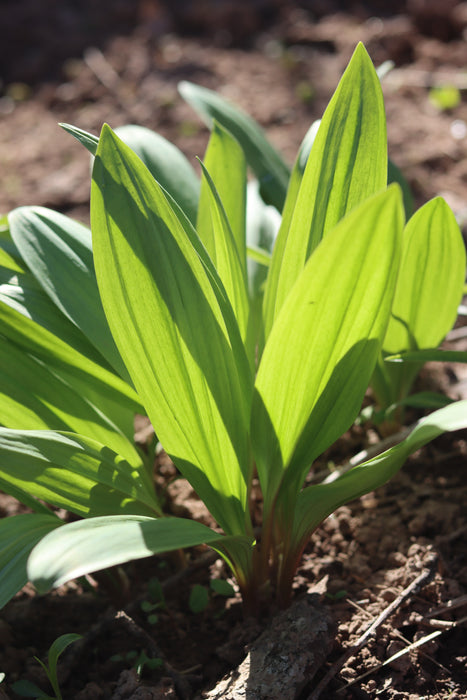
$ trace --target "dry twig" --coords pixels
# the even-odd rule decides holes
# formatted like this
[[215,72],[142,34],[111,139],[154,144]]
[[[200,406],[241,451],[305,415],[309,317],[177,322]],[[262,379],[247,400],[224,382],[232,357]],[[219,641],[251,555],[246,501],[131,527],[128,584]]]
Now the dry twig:
[[[310,695],[307,700],[318,700],[323,691],[351,657],[355,655],[375,634],[380,625],[384,622],[409,598],[417,593],[433,579],[436,572],[436,568],[438,563],[438,557],[435,553],[431,553],[427,559],[425,567],[413,582],[393,601],[386,608],[371,624],[361,636],[358,641],[347,650],[332,666]],[[433,634],[437,636],[438,632]]]

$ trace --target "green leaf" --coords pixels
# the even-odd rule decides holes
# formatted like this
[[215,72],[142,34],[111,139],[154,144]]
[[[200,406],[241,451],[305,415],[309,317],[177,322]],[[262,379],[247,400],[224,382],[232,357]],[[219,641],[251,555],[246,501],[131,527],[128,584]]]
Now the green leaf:
[[372,380],[372,386],[380,406],[385,407],[403,398],[408,392],[421,365],[406,363],[396,364],[383,362],[384,356],[438,346],[456,321],[459,302],[462,297],[466,263],[465,247],[458,225],[450,208],[442,198],[438,197],[423,205],[410,219],[404,231],[401,263],[391,316],[383,344],[382,353],[375,375]]
[[194,584],[190,592],[189,601],[189,607],[192,613],[196,614],[204,611],[207,607],[209,603],[209,593],[207,588],[199,584]]
[[108,516],[88,519],[68,524],[56,531],[57,537],[52,533],[43,539],[33,550],[28,560],[28,574],[30,579],[41,593],[47,592],[52,586],[57,587],[69,580],[92,572],[129,561],[177,549],[195,546],[204,543],[216,549],[220,541],[228,543],[230,539],[251,543],[246,537],[225,538],[202,524],[192,520],[170,517],[157,519],[133,516]]
[[287,480],[298,490],[312,461],[348,428],[357,415],[376,360],[389,315],[398,271],[403,216],[400,192],[396,185],[386,191],[367,200],[344,218],[313,253],[287,299],[267,341],[258,371],[253,402],[251,431],[253,448],[260,480],[267,501],[273,497],[288,471]]
[[110,401],[120,402],[135,411],[141,411],[141,404],[133,388],[105,367],[79,352],[73,347],[51,332],[44,326],[30,318],[12,304],[4,303],[0,298],[0,325],[2,334],[14,343],[49,366],[66,372],[71,376],[88,383],[95,392],[99,392],[104,398]]
[[384,358],[386,362],[402,363],[403,362],[448,362],[458,362],[463,363],[467,362],[467,352],[463,351],[455,351],[435,349],[423,349],[425,350],[411,351],[390,355]]
[[9,213],[9,221],[12,238],[26,263],[45,292],[66,317],[75,324],[124,379],[128,379],[127,372],[110,333],[99,295],[94,269],[90,230],[82,224],[54,211],[41,207],[21,207]]
[[233,586],[229,582],[224,579],[210,579],[210,587],[213,592],[219,595],[226,597],[232,597],[235,593]]
[[[221,202],[232,233],[243,275],[246,273],[246,249],[245,245],[246,237],[246,163],[243,151],[234,137],[218,123],[214,121],[208,146],[203,163],[207,172],[211,176],[214,187]],[[213,191],[211,184],[205,174],[204,180],[202,180],[196,227],[199,235],[218,271],[219,267],[218,234],[212,219]]]
[[294,525],[295,537],[307,538],[321,521],[340,506],[381,486],[399,470],[409,455],[443,433],[467,428],[467,400],[456,402],[438,410],[421,420],[405,440],[376,457],[350,470],[332,482],[310,486],[303,490],[298,499]]
[[143,469],[135,468],[109,448],[90,438],[66,432],[40,431],[25,431],[0,428],[0,487],[9,494],[12,489],[20,489],[34,497],[60,508],[64,508],[84,517],[122,513],[149,515],[160,514],[160,507],[155,497],[154,490],[149,478]]
[[267,139],[263,131],[253,119],[213,91],[183,80],[178,87],[180,94],[193,108],[211,129],[215,120],[231,133],[242,146],[248,163],[259,180],[261,193],[266,203],[272,204],[280,211],[284,203],[289,175],[289,170],[278,153]]
[[[265,294],[264,311],[266,338],[286,298],[309,257],[320,241],[338,222],[344,215],[367,198],[385,187],[387,180],[387,155],[386,126],[383,100],[380,83],[370,59],[363,45],[359,44],[324,114],[313,142],[296,200],[292,216],[289,207],[277,238]],[[292,180],[292,189],[297,187]]]
[[193,225],[196,221],[199,195],[200,191],[200,183],[194,169],[185,156],[176,146],[160,135],[144,127],[135,125],[126,125],[116,129],[115,133],[138,155],[157,181],[175,200]]
[[8,428],[28,430],[35,429],[68,430],[96,439],[119,453],[135,466],[141,465],[141,460],[133,445],[114,423],[93,405],[86,393],[78,391],[56,372],[6,339],[0,336],[0,423]]
[[205,244],[207,250],[223,284],[235,315],[242,339],[246,339],[249,306],[247,290],[246,271],[246,256],[243,244],[243,260],[241,260],[231,227],[221,200],[214,183],[205,166],[201,162],[204,178],[200,201],[200,211],[204,211],[198,224],[198,229],[201,241]]
[[[200,185],[194,169],[181,151],[170,142],[160,135],[144,127],[133,125],[126,125],[115,129],[118,135],[141,159],[161,186],[175,199],[193,225],[196,219]],[[96,152],[99,138],[76,127],[66,124],[60,124],[62,128],[80,141],[90,152],[94,156]]]
[[57,678],[57,663],[60,656],[69,645],[82,638],[82,635],[75,633],[68,633],[62,635],[55,640],[50,647],[48,654],[48,669],[45,667],[46,672],[57,698],[61,698],[61,695]]
[[59,123],[59,127],[60,126],[68,133],[73,136],[94,156],[97,149],[98,141],[98,137],[90,133],[75,126],[65,123]]
[[233,314],[222,285],[196,234],[181,222],[164,193],[138,158],[116,137],[108,126],[104,125],[95,159],[91,198],[91,213],[96,271],[104,307],[117,345],[162,444],[228,534],[243,532],[248,518],[246,510],[247,485],[251,468],[248,441],[248,425],[251,395],[251,378],[247,359]]
[[27,583],[26,564],[30,551],[46,534],[63,524],[54,514],[29,514],[0,518],[0,609]]
[[26,680],[18,680],[12,684],[12,690],[18,695],[22,697],[29,697],[36,698],[36,700],[56,700],[56,698],[53,698],[40,689],[36,684],[30,681]]
[[110,365],[74,324],[66,318],[52,300],[48,297],[30,272],[14,274],[10,271],[0,270],[0,302],[4,303],[27,318],[32,320],[88,358],[110,370]]

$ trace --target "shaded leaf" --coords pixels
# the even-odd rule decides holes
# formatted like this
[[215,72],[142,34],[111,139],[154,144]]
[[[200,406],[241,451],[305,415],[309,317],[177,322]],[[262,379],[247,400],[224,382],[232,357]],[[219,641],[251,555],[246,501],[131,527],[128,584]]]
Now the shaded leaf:
[[102,306],[95,277],[90,230],[85,226],[57,212],[41,207],[20,207],[9,213],[11,235],[23,258],[45,292],[66,317],[76,325],[123,378],[128,379],[126,369],[117,350],[109,329]]
[[310,486],[303,490],[298,499],[294,527],[296,537],[307,537],[321,521],[340,506],[381,486],[399,470],[408,456],[444,432],[451,432],[467,427],[467,400],[453,403],[436,411],[420,421],[405,440],[376,457],[351,469],[333,482]]
[[9,517],[5,517],[0,520],[0,609],[27,583],[26,565],[29,554],[32,549],[43,536],[62,525],[61,521],[51,513],[47,514],[23,514]]
[[183,80],[178,87],[180,94],[193,108],[211,129],[215,120],[231,133],[242,146],[248,163],[259,180],[261,193],[266,203],[272,204],[280,211],[284,203],[289,175],[289,170],[278,153],[267,139],[263,131],[253,119],[213,91]]
[[41,541],[33,550],[28,561],[28,576],[40,592],[45,592],[53,586],[57,587],[69,580],[94,571],[155,554],[198,545],[203,543],[217,548],[219,541],[239,540],[251,546],[251,540],[245,537],[224,538],[214,531],[198,522],[186,519],[168,517],[159,519],[121,515],[115,516],[92,518],[68,524],[56,531],[57,537],[52,533]]

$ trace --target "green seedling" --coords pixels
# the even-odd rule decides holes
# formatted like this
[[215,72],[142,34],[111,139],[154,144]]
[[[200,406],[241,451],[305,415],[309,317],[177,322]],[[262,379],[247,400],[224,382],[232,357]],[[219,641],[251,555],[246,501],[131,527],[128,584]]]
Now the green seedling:
[[130,663],[132,667],[136,670],[137,676],[140,678],[143,674],[145,668],[151,671],[158,670],[163,668],[163,660],[159,658],[148,657],[144,649],[138,652],[134,650],[126,653],[113,655],[110,660],[116,662],[121,662]]
[[[207,544],[222,556],[236,577],[247,612],[257,613],[263,603],[289,604],[293,578],[305,546],[318,524],[339,506],[385,483],[413,452],[440,434],[467,426],[467,401],[458,401],[425,417],[401,443],[327,483],[305,485],[314,461],[353,424],[382,357],[402,350],[399,343],[384,344],[401,326],[418,341],[418,321],[411,327],[414,306],[424,310],[427,304],[410,242],[429,235],[439,221],[447,232],[447,250],[458,249],[451,211],[437,199],[406,223],[400,186],[388,183],[386,126],[380,82],[364,47],[359,44],[320,123],[305,138],[291,173],[254,122],[208,90],[184,83],[180,91],[205,117],[212,129],[199,183],[186,169],[184,177],[195,179],[200,193],[194,210],[187,186],[178,184],[176,163],[169,179],[157,154],[130,143],[104,125],[99,138],[67,126],[94,155],[91,196],[91,233],[81,231],[64,246],[52,234],[53,214],[21,209],[9,216],[15,265],[26,265],[41,291],[62,304],[71,322],[105,359],[84,362],[70,341],[66,349],[23,313],[7,304],[2,306],[7,340],[62,378],[77,377],[89,390],[118,406],[116,390],[131,398],[150,419],[161,444],[219,524],[215,529],[187,519],[161,516],[147,472],[130,453],[104,437],[14,425],[0,429],[0,485],[37,511],[0,529],[2,575],[11,592],[26,573],[41,592],[92,571],[174,549]],[[248,208],[247,164],[259,180],[255,227],[245,215]],[[457,296],[457,277],[466,260],[459,256],[447,279],[443,261],[444,299]],[[250,507],[252,484],[257,475],[263,496],[263,522],[255,522]],[[85,519],[64,525],[42,505],[43,501],[69,509]],[[78,284],[87,284],[91,319],[77,309]],[[268,245],[272,209],[282,212],[278,233]],[[46,265],[49,255],[37,254],[50,244],[61,265]],[[24,393],[10,402],[17,411],[29,405]],[[49,393],[44,403],[53,408],[58,400]],[[86,256],[75,255],[86,239]],[[409,305],[406,291],[417,291]],[[61,232],[69,227],[60,219]]]
[[189,603],[189,607],[192,613],[196,614],[204,611],[208,607],[211,597],[215,595],[226,597],[230,597],[234,595],[234,590],[231,584],[227,581],[223,579],[210,579],[209,588],[203,585],[195,584],[190,591]]
[[32,682],[26,680],[17,682],[12,685],[12,689],[17,695],[45,700],[62,700],[62,696],[57,677],[57,665],[59,657],[68,646],[81,638],[81,634],[69,633],[61,636],[54,641],[51,646],[48,653],[48,665],[41,661],[38,657],[34,657],[43,668],[52,687],[54,694],[53,696],[46,693]]

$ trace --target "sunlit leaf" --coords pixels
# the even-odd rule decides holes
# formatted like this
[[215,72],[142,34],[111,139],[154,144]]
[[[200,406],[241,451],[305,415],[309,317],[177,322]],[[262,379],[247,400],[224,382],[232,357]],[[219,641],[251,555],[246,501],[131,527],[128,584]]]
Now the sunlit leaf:
[[264,311],[266,338],[286,298],[309,257],[320,241],[346,213],[367,198],[385,187],[387,182],[387,155],[386,126],[382,93],[380,83],[370,59],[363,45],[359,44],[324,114],[315,137],[295,202],[293,213],[284,218],[276,243],[265,294]]
[[91,212],[96,270],[104,307],[117,345],[162,444],[225,530],[230,533],[243,532],[245,527],[246,485],[250,471],[247,422],[249,415],[251,380],[247,360],[230,305],[197,237],[182,225],[163,192],[137,157],[105,125],[101,135],[94,165]]
[[415,351],[438,346],[456,321],[459,302],[462,297],[466,263],[465,247],[458,225],[450,208],[442,198],[437,197],[422,206],[410,219],[404,231],[402,257],[392,312],[383,344],[382,354],[372,381],[372,386],[380,405],[384,407],[401,399],[406,395],[421,365],[414,363],[384,363],[384,357],[407,351]]
[[62,433],[44,430],[23,431],[0,428],[0,487],[9,494],[11,487],[20,489],[59,508],[64,508],[82,516],[104,515],[118,513],[151,515],[160,513],[160,507],[155,497],[153,487],[145,470],[135,468],[109,448],[90,438],[70,433]]
[[[185,156],[176,146],[160,135],[147,128],[137,125],[125,125],[115,129],[118,135],[141,159],[158,182],[175,199],[193,225],[196,219],[199,191],[199,180],[193,168]],[[61,124],[62,128],[72,135],[86,147],[93,156],[96,152],[99,138],[83,130],[68,124]]]
[[251,436],[260,480],[267,499],[275,494],[286,469],[297,490],[301,485],[308,467],[314,459],[348,428],[357,415],[377,357],[389,315],[397,276],[403,221],[402,207],[399,189],[393,186],[386,191],[366,201],[345,217],[323,241],[310,258],[277,319],[266,344],[255,383],[256,391],[253,402]]

